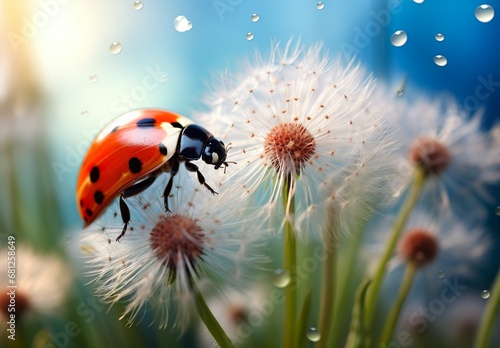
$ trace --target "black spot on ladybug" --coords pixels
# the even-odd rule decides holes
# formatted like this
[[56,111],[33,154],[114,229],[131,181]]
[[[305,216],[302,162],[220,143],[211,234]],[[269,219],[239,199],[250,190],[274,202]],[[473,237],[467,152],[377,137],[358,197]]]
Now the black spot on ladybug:
[[153,118],[145,118],[140,120],[135,124],[140,128],[145,128],[154,127],[156,120]]
[[158,145],[160,153],[165,156],[167,155],[167,149],[163,143],[159,143]]
[[112,133],[116,132],[119,128],[119,126],[115,126],[111,131],[110,133]]
[[104,193],[103,195],[102,191],[96,191],[94,194],[94,199],[97,204],[101,204],[103,202],[104,198]]
[[172,127],[177,128],[182,128],[180,129],[184,128],[180,123],[176,122],[171,122]]
[[142,162],[136,157],[132,157],[129,161],[128,163],[130,171],[135,174],[140,172],[142,169]]
[[92,210],[91,210],[87,208],[85,211],[87,215],[92,216],[93,213]]
[[96,166],[95,166],[91,169],[90,174],[90,179],[92,183],[96,183],[99,179],[100,175],[100,171],[98,167]]
[[84,201],[82,200],[81,199],[79,203],[81,208],[82,207],[84,206]]

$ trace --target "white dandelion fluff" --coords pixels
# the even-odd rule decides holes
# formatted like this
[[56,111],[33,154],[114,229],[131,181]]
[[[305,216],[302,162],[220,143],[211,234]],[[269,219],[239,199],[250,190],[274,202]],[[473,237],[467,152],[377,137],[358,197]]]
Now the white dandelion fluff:
[[[372,93],[375,85],[371,78],[365,78],[361,67],[351,62],[347,67],[341,64],[340,59],[331,62],[319,44],[306,50],[298,44],[294,46],[289,42],[284,49],[274,44],[269,59],[257,53],[255,60],[246,64],[238,74],[224,74],[208,101],[211,109],[207,116],[233,146],[229,157],[237,163],[230,173],[230,178],[242,196],[256,198],[261,208],[259,212],[262,220],[269,223],[276,218],[282,222],[295,216],[295,229],[301,235],[307,237],[320,227],[317,221],[324,221],[327,208],[333,200],[344,203],[361,203],[372,194],[378,194],[382,198],[385,175],[377,175],[383,173],[392,145],[383,119],[386,109]],[[366,219],[369,210],[366,205],[363,209],[339,210],[345,221],[358,221]],[[367,191],[359,189],[363,184],[363,179],[370,179],[374,184],[366,185]],[[284,207],[281,202],[284,190],[289,198]],[[352,214],[351,218],[345,218],[346,213]],[[357,185],[357,190],[351,182]]]
[[407,158],[412,164],[422,167],[426,174],[426,181],[422,194],[422,198],[430,200],[432,206],[439,208],[450,208],[460,214],[473,215],[478,218],[484,217],[484,201],[492,198],[487,190],[488,185],[496,185],[500,180],[500,139],[497,135],[499,126],[493,127],[490,131],[486,131],[481,128],[482,114],[478,113],[470,117],[453,101],[446,99],[438,99],[431,101],[421,98],[412,103],[401,101],[396,103],[393,122],[400,127],[398,134],[402,144],[400,158]]
[[96,292],[106,301],[113,303],[120,301],[127,302],[123,317],[128,317],[129,325],[142,313],[153,308],[159,318],[160,329],[171,325],[182,331],[187,327],[193,307],[193,292],[199,290],[205,295],[215,292],[223,286],[244,286],[246,277],[244,271],[246,267],[258,267],[263,259],[250,251],[257,234],[246,233],[250,219],[238,210],[238,202],[230,192],[224,193],[214,196],[186,177],[190,174],[182,170],[178,175],[179,185],[172,190],[170,205],[171,213],[166,213],[163,206],[163,200],[160,195],[168,177],[161,180],[141,195],[127,199],[131,212],[132,220],[125,235],[119,242],[114,242],[122,227],[121,217],[112,210],[85,232],[81,243],[89,268],[89,276],[93,277],[96,284]]
[[[4,271],[0,272],[0,284],[5,290],[10,286],[16,286],[15,291],[15,314],[18,319],[30,314],[41,315],[55,315],[58,310],[60,310],[70,291],[72,279],[72,272],[67,266],[62,258],[55,254],[47,254],[36,252],[30,247],[24,244],[18,243],[14,252],[4,249],[0,250],[0,260]],[[10,300],[8,291],[4,291],[0,296],[0,317],[5,314],[8,316],[8,307]],[[9,265],[15,265],[16,269],[15,278],[10,278],[7,265],[10,260]]]
[[[239,290],[229,289],[225,292],[223,297],[214,297],[208,301],[208,305],[216,318],[233,343],[237,344],[241,344],[247,340],[255,332],[259,332],[259,326],[263,325],[264,318],[271,315],[274,309],[274,305],[266,296],[268,289],[261,288],[254,286],[246,290]],[[215,342],[204,326],[200,325],[198,329],[198,338],[202,347],[216,346]]]
[[[456,277],[473,279],[480,274],[480,270],[487,260],[488,253],[491,248],[491,240],[478,220],[473,218],[459,219],[451,211],[443,209],[428,213],[422,207],[418,207],[410,217],[405,229],[399,240],[398,251],[390,261],[388,265],[389,271],[394,271],[406,262],[413,262],[425,272],[419,272],[427,279],[435,279],[440,275],[448,277]],[[389,228],[388,219],[384,219],[376,229],[374,235],[381,240],[373,245],[373,250],[385,247],[385,240],[381,242]]]

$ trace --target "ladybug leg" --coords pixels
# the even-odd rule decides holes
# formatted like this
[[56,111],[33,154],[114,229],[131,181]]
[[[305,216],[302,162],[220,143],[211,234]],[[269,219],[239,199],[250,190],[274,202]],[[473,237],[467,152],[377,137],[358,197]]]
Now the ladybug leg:
[[130,221],[130,211],[124,199],[138,194],[142,192],[152,185],[156,178],[156,176],[150,176],[150,177],[138,183],[123,191],[120,197],[119,203],[120,207],[120,211],[124,225],[123,229],[120,235],[116,239],[117,243],[124,236]]
[[200,172],[198,167],[194,164],[190,162],[186,162],[185,165],[187,170],[191,172],[196,172],[197,174],[198,179],[199,183],[203,185],[213,194],[217,194],[217,192],[210,187],[205,181],[205,179],[201,172]]
[[166,186],[163,194],[165,211],[167,212],[171,212],[168,206],[168,200],[173,184],[173,179],[174,177],[177,173],[179,166],[179,162],[177,158],[173,159],[172,159],[170,171],[170,178]]
[[133,196],[134,196],[142,192],[148,188],[153,184],[156,179],[156,175],[152,175],[146,179],[135,184],[122,192],[122,194],[123,198],[127,198]]
[[120,239],[124,236],[128,226],[128,224],[130,220],[130,211],[127,205],[124,200],[124,194],[123,192],[120,196],[119,204],[120,206],[120,211],[124,225],[124,226],[121,233],[116,239],[117,242],[120,242]]

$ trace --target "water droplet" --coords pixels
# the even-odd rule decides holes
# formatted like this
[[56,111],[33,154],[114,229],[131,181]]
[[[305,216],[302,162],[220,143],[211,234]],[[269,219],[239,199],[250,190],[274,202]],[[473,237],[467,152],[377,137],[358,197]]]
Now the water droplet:
[[258,14],[254,13],[253,15],[252,13],[251,20],[252,22],[256,22],[259,21],[260,17]]
[[254,36],[254,34],[250,32],[249,31],[246,35],[246,39],[250,41],[251,40],[253,40]]
[[133,5],[133,7],[135,10],[139,10],[143,8],[143,3],[140,1],[135,1]]
[[434,57],[434,61],[436,65],[441,66],[446,66],[447,64],[447,58],[445,56],[441,55],[437,55]]
[[444,40],[444,35],[440,33],[436,34],[435,37],[436,41],[439,41],[440,42]]
[[89,80],[89,81],[93,83],[97,82],[98,78],[98,76],[94,74],[92,75],[90,75]]
[[425,1],[423,0],[413,0],[414,2],[418,4],[421,4]]
[[274,272],[273,278],[273,282],[276,287],[283,288],[287,286],[290,282],[291,278],[289,274],[286,270],[280,269],[276,269]]
[[325,6],[326,5],[322,2],[318,2],[316,5],[316,7],[318,10],[322,10]]
[[496,216],[500,216],[500,206],[497,206],[495,209],[495,214]]
[[176,30],[180,32],[184,32],[188,31],[192,28],[192,24],[186,17],[181,15],[181,16],[176,17],[176,18],[174,21],[174,26]]
[[82,110],[84,111],[81,111],[80,115],[83,119],[84,118],[88,117],[89,113],[87,110]]
[[121,52],[122,48],[121,44],[120,43],[115,41],[110,46],[110,50],[112,54],[117,54]]
[[320,340],[321,336],[321,335],[318,329],[314,327],[311,327],[307,329],[306,334],[307,339],[312,342],[317,342]]
[[[404,95],[407,82],[407,78],[405,77],[402,82],[398,89],[397,88],[396,94],[399,98],[400,97]],[[400,187],[398,190],[398,197],[400,194],[400,192],[402,188]]]
[[494,9],[492,6],[485,4],[478,6],[475,11],[475,15],[477,19],[481,22],[486,23],[491,21],[494,17]]
[[481,294],[481,298],[486,299],[488,299],[490,296],[490,291],[486,290],[483,290]]
[[407,33],[403,30],[398,30],[392,35],[391,40],[392,45],[399,47],[403,46],[407,41]]
[[445,276],[445,272],[443,270],[439,270],[438,273],[438,278],[444,278]]

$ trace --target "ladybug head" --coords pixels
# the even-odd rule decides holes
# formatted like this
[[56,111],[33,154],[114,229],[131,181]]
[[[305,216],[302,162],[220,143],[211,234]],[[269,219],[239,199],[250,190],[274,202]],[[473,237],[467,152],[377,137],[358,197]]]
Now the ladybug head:
[[225,161],[226,159],[228,150],[225,146],[223,142],[218,140],[214,138],[210,138],[205,147],[204,152],[202,156],[203,161],[207,163],[215,166],[215,169],[219,169],[223,164],[226,168],[229,164]]

